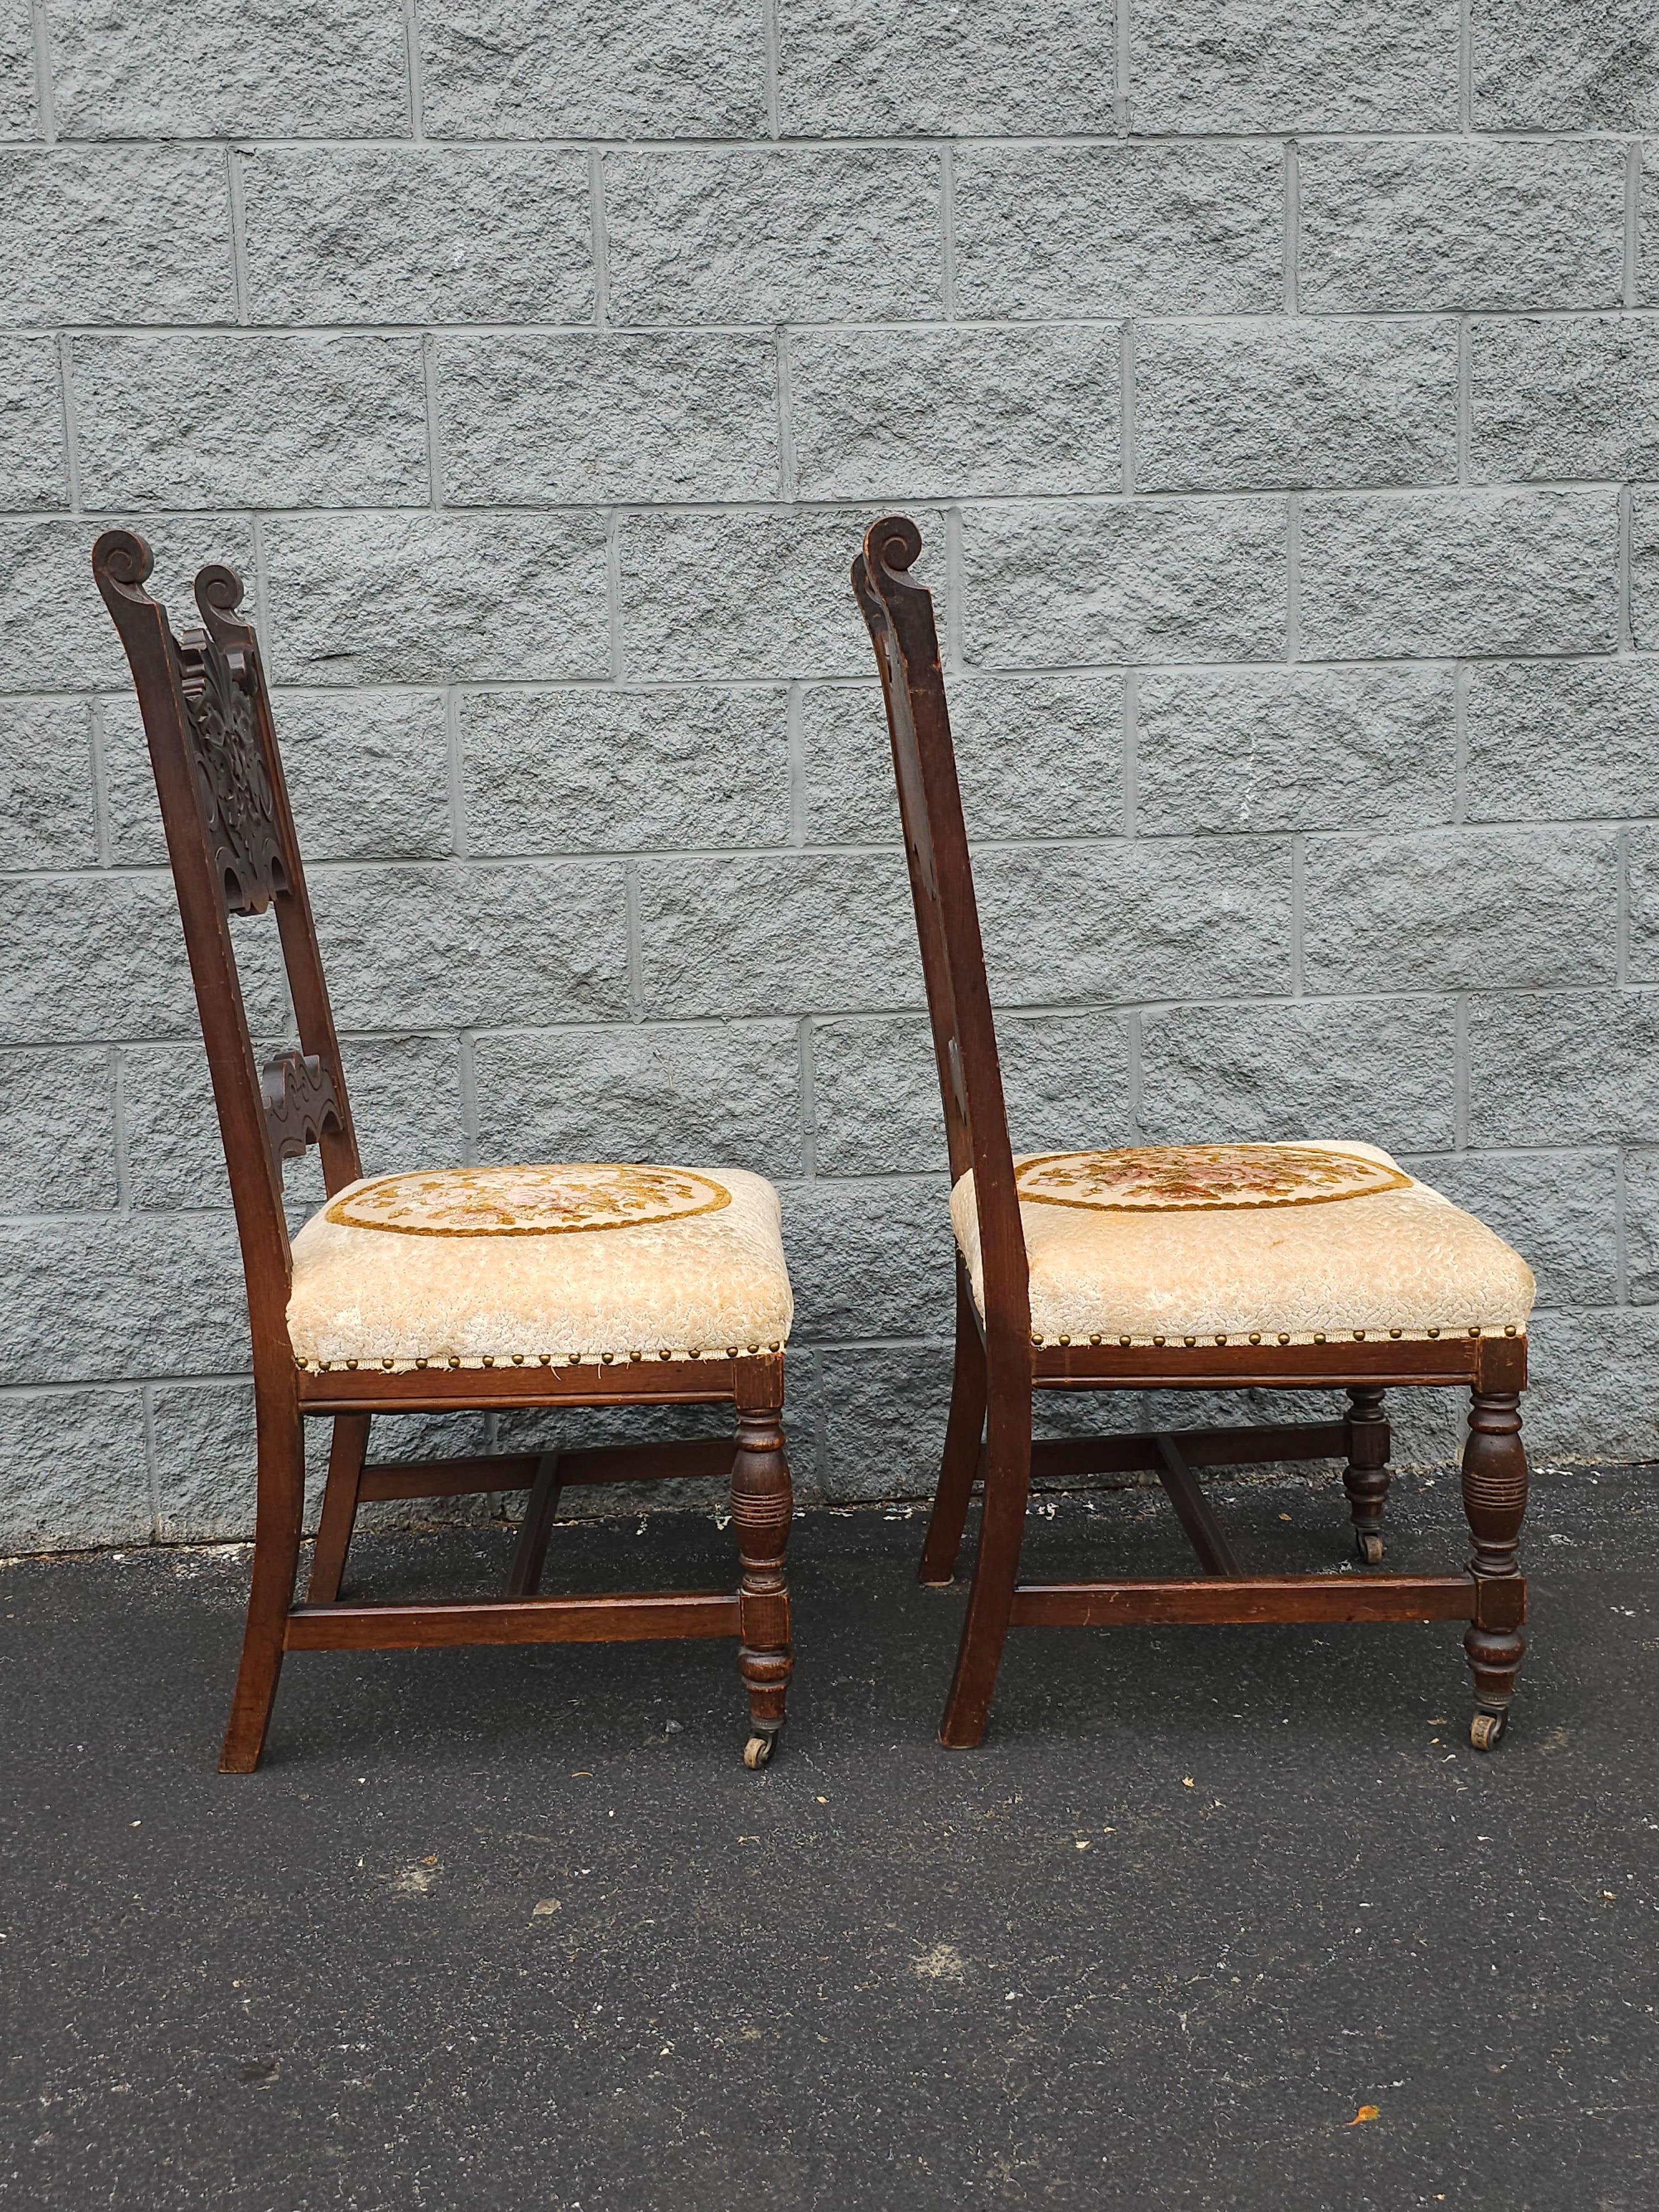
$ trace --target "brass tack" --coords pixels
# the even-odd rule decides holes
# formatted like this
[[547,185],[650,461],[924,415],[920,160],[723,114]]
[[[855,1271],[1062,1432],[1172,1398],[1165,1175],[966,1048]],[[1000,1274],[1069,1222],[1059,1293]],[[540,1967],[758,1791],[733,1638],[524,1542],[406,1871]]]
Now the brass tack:
[[1030,1342],[1035,1346],[1041,1346],[1042,1340],[1040,1334],[1033,1332],[1030,1337]]
[[663,1360],[667,1361],[672,1358],[672,1353],[671,1348],[660,1348],[659,1356]]
[[525,1356],[521,1354],[513,1354],[512,1358],[512,1364],[516,1366],[522,1366],[525,1363]]
[[1392,1328],[1389,1333],[1391,1340],[1399,1340],[1402,1334],[1402,1330],[1397,1328]]
[[356,1358],[349,1358],[344,1364],[347,1369],[355,1371],[357,1368],[359,1364]]
[[420,1370],[425,1370],[428,1366],[429,1363],[428,1358],[424,1357],[417,1357],[415,1361],[415,1367]]
[[1260,1332],[1252,1332],[1249,1337],[1249,1341],[1253,1345],[1259,1345],[1261,1340]]
[[1482,1332],[1478,1325],[1470,1327],[1468,1333],[1471,1338],[1478,1338]]
[[1322,1332],[1316,1332],[1313,1340],[1315,1343],[1322,1345],[1325,1343],[1327,1340],[1325,1333]]
[[539,1364],[544,1366],[551,1366],[554,1363],[554,1354],[543,1354],[538,1356]]
[[1505,1325],[1504,1333],[1507,1337],[1514,1337],[1517,1333],[1516,1324]]
[[1152,1340],[1155,1346],[1161,1347],[1164,1346],[1167,1339],[1161,1335],[1155,1335]]
[[1057,1340],[1061,1346],[1068,1346],[1072,1340],[1068,1334],[1061,1334]]
[[1185,1336],[1182,1340],[1184,1345],[1188,1347],[1195,1346],[1196,1339],[1193,1336]]
[[449,1355],[447,1358],[447,1365],[452,1370],[458,1370],[461,1367],[462,1360],[460,1355]]
[[1290,1341],[1290,1336],[1288,1333],[1279,1333],[1278,1342],[1282,1345],[1287,1345]]
[[611,1364],[614,1359],[615,1354],[605,1352],[600,1355],[601,1364]]
[[1437,1326],[1428,1329],[1426,1333],[1430,1339],[1437,1339],[1441,1332]]
[[1215,1339],[1216,1344],[1224,1346],[1228,1341],[1228,1337],[1224,1334],[1218,1334]]
[[1103,1340],[1100,1334],[1095,1333],[1090,1336],[1090,1344],[1097,1346],[1100,1345]]
[[388,1357],[383,1358],[380,1363],[382,1369],[388,1371],[392,1370],[396,1364],[394,1358]]
[[1121,1335],[1119,1340],[1120,1347],[1127,1348],[1130,1346],[1132,1340],[1129,1335]]
[[1364,1341],[1366,1333],[1363,1330],[1354,1330],[1353,1335],[1356,1341]]
[[493,1370],[495,1364],[494,1355],[485,1355],[482,1357],[483,1368]]

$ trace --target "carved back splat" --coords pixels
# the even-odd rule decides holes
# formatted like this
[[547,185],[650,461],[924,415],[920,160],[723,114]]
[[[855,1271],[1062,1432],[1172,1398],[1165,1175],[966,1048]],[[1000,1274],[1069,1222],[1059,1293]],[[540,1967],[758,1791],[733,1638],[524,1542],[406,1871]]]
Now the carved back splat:
[[[289,1263],[281,1164],[319,1144],[331,1194],[362,1173],[336,1036],[254,630],[239,614],[243,587],[232,569],[215,564],[199,572],[194,591],[203,625],[174,635],[164,607],[144,591],[154,556],[135,532],[106,531],[93,548],[94,574],[127,652],[149,742],[236,1208],[255,1328],[284,1342]],[[257,1066],[237,969],[229,917],[274,909],[301,1046]]]

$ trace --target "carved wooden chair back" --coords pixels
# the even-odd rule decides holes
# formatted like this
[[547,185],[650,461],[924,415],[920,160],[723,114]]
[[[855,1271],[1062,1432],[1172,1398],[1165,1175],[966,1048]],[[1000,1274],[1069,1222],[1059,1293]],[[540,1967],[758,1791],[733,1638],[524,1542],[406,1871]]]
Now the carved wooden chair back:
[[[111,530],[94,547],[94,576],[130,657],[152,763],[229,1174],[246,1278],[256,1354],[290,1359],[284,1317],[289,1292],[289,1243],[283,1197],[283,1164],[318,1144],[330,1195],[362,1175],[337,1041],[254,629],[237,615],[243,587],[229,568],[208,566],[197,577],[194,592],[203,625],[175,635],[164,607],[143,590],[154,562],[149,546],[133,532]],[[258,1064],[239,974],[231,918],[274,910],[301,1047]]]
[[1030,1362],[1027,1268],[996,1038],[932,598],[908,573],[921,550],[920,532],[907,517],[889,517],[872,524],[853,567],[853,585],[874,643],[884,697],[942,1098],[952,1182],[971,1170],[984,1262],[987,1349],[992,1361],[1029,1374]]

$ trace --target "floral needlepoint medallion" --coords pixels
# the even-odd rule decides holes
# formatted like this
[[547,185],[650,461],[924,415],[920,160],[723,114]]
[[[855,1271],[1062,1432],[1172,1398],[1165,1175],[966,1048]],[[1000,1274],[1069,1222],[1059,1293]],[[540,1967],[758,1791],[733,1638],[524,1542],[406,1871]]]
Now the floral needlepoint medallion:
[[1315,1145],[1217,1145],[1187,1146],[1151,1146],[1057,1154],[1025,1161],[1016,1174],[1019,1195],[1023,1200],[1088,1209],[1138,1211],[1271,1207],[1335,1201],[1411,1186],[1410,1176],[1384,1162]]
[[343,1195],[326,1208],[326,1218],[344,1226],[416,1235],[464,1237],[545,1234],[635,1226],[666,1222],[718,1210],[731,1204],[730,1193],[718,1182],[678,1167],[623,1164],[580,1164],[468,1168],[402,1174],[376,1180]]

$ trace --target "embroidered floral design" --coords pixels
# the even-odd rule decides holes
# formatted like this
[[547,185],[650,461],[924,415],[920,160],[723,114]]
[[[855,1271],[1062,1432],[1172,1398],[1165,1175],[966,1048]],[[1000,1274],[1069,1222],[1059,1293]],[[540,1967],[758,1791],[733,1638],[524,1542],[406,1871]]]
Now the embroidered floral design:
[[402,1174],[378,1180],[337,1199],[326,1210],[327,1219],[350,1227],[418,1235],[459,1237],[547,1234],[626,1227],[675,1220],[724,1208],[731,1203],[731,1193],[714,1180],[677,1167],[609,1163],[469,1168]]
[[1410,1186],[1410,1176],[1382,1162],[1315,1145],[1214,1145],[1189,1146],[1151,1146],[1057,1154],[1024,1162],[1015,1177],[1023,1200],[1096,1210],[1197,1210],[1280,1206],[1334,1201]]

